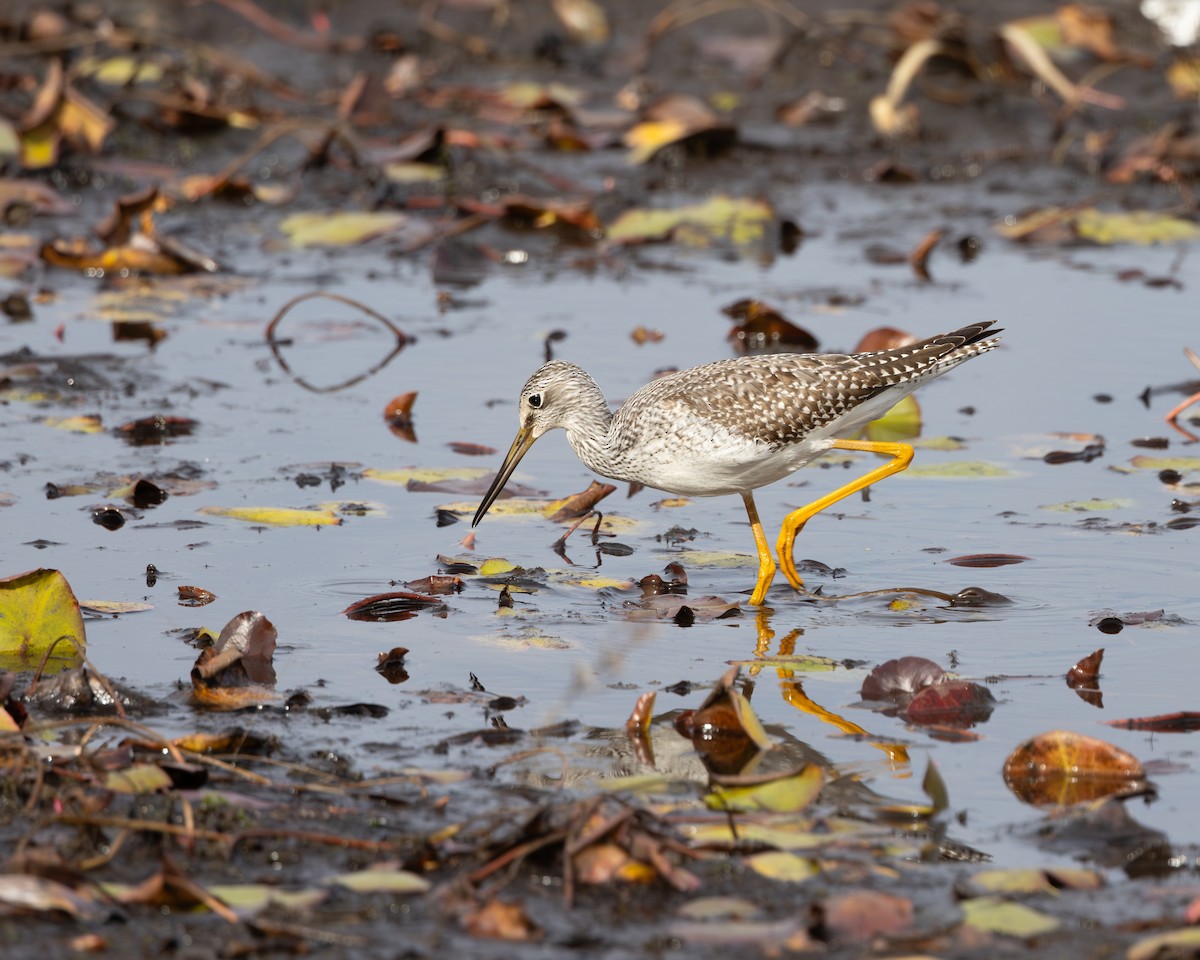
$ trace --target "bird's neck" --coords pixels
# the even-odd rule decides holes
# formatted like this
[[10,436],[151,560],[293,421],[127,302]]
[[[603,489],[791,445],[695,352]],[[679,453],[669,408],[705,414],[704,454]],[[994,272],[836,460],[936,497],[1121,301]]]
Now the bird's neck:
[[564,425],[569,443],[580,460],[591,470],[605,476],[611,476],[611,458],[609,450],[609,438],[613,417],[606,399],[597,387],[594,393],[589,392],[573,410],[571,420]]

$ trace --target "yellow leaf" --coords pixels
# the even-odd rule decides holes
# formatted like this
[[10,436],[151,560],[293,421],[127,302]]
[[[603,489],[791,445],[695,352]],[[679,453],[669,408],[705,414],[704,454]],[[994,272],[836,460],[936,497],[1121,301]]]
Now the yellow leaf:
[[110,772],[105,778],[104,784],[107,789],[116,792],[130,794],[148,794],[169,790],[172,785],[172,780],[161,768],[153,764],[135,764],[125,769]]
[[1151,936],[1138,941],[1131,946],[1125,955],[1126,960],[1157,960],[1164,957],[1180,957],[1195,956],[1200,947],[1200,927],[1188,927]]
[[725,787],[718,785],[705,798],[706,805],[712,809],[747,811],[763,810],[776,813],[793,813],[803,809],[816,799],[824,784],[824,775],[817,764],[808,764],[799,774],[751,786]]
[[383,170],[385,176],[389,182],[400,184],[407,184],[439,182],[447,178],[446,169],[440,165],[436,164],[413,162],[397,162],[384,165]]
[[1189,60],[1178,60],[1166,69],[1166,78],[1176,96],[1183,99],[1195,99],[1200,93],[1200,60],[1193,59]]
[[1131,458],[1131,463],[1135,468],[1159,471],[1167,469],[1181,471],[1200,470],[1200,457],[1178,456],[1159,457],[1143,455],[1139,455]]
[[130,613],[142,612],[154,609],[154,605],[146,602],[126,601],[83,600],[78,602],[82,610],[90,614],[108,616]]
[[403,213],[383,211],[361,211],[363,212],[319,213],[314,212],[295,214],[284,219],[280,224],[280,230],[287,236],[294,247],[327,246],[344,246],[360,244],[398,230],[408,222],[409,217]]
[[1120,212],[1106,212],[1088,208],[1077,212],[1075,216],[1075,230],[1080,237],[1105,245],[1128,243],[1143,245],[1170,243],[1194,240],[1200,237],[1200,224],[1159,212],[1143,210]]
[[760,875],[769,879],[788,882],[800,882],[820,873],[819,864],[814,860],[785,851],[772,851],[751,856],[744,862]]
[[962,904],[966,924],[978,930],[1021,938],[1033,937],[1056,931],[1061,925],[1060,920],[1020,904],[989,896],[966,900]]
[[431,886],[430,882],[417,874],[403,870],[368,869],[333,877],[331,882],[358,893],[380,893],[403,894],[423,893],[429,890]]
[[84,76],[91,76],[100,83],[110,86],[126,86],[132,83],[156,83],[163,78],[163,69],[157,64],[141,60],[128,56],[116,56],[104,60],[94,57],[85,57],[75,68],[76,72]]
[[21,148],[20,166],[25,170],[36,170],[54,166],[57,161],[61,136],[57,126],[51,122],[46,122],[31,130],[22,132],[20,136]]
[[95,434],[103,431],[101,416],[96,413],[66,417],[48,417],[43,422],[48,426],[78,433]]
[[629,165],[642,165],[661,149],[687,135],[692,128],[680,120],[666,119],[641,122],[627,131],[624,137],[625,144],[631,148],[626,160]]
[[637,242],[664,238],[685,224],[696,228],[692,238],[702,235],[710,240],[725,240],[736,246],[748,245],[762,239],[766,227],[773,217],[773,210],[766,201],[717,195],[703,202],[667,209],[635,209],[624,212],[606,230],[609,240],[617,242]]
[[[448,480],[474,480],[488,475],[491,471],[486,468],[421,468],[414,467],[410,468],[385,469],[369,468],[363,471],[363,476],[370,479],[391,484],[405,485],[410,481],[433,483]],[[499,500],[497,506],[506,501]]]
[[286,890],[274,884],[217,884],[206,887],[209,893],[241,915],[253,916],[272,906],[297,914],[309,911],[328,898],[329,890],[319,889]]
[[104,143],[108,136],[116,127],[115,121],[99,106],[70,88],[65,91],[58,113],[58,125],[63,135],[74,144],[85,146],[93,153],[98,153],[103,149]]
[[253,523],[275,526],[303,526],[336,525],[342,524],[342,519],[329,510],[320,510],[267,507],[229,507],[212,506],[200,508],[198,512],[212,516],[221,516]]
[[478,571],[480,576],[492,577],[502,575],[515,570],[517,565],[503,558],[489,558],[479,565]]
[[55,645],[52,656],[57,670],[78,661],[86,645],[84,624],[78,603],[68,583],[59,570],[39,569],[0,579],[0,662],[11,663],[18,669],[38,663],[50,646]]
[[873,442],[903,442],[919,436],[922,424],[922,418],[920,408],[915,398],[911,395],[903,398],[890,408],[888,412],[865,427],[866,437]]

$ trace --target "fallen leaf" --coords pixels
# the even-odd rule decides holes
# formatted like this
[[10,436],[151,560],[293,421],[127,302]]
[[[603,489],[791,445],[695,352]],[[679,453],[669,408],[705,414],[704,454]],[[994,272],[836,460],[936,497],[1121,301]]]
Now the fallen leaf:
[[905,708],[904,716],[911,723],[922,725],[939,724],[957,726],[969,726],[987,720],[996,705],[995,699],[985,686],[971,681],[961,680],[949,680],[928,686],[918,692]]
[[795,813],[809,806],[818,797],[825,782],[824,775],[819,765],[810,763],[798,774],[769,780],[765,782],[746,786],[729,786],[715,783],[712,791],[704,797],[705,803],[711,809],[747,812],[754,811],[765,811],[775,813]]
[[1019,745],[1005,761],[1003,773],[1009,788],[1023,801],[1037,805],[1066,805],[1094,800],[1109,795],[1123,795],[1145,789],[1145,771],[1141,763],[1130,753],[1099,739],[1066,731],[1053,731],[1033,738]]
[[207,515],[224,517],[267,526],[315,526],[342,525],[343,519],[330,510],[299,509],[275,507],[230,507],[211,506],[200,508],[197,512]]
[[966,925],[985,932],[1026,939],[1054,932],[1061,927],[1060,921],[1048,915],[1021,904],[1010,902],[997,897],[987,896],[965,900],[961,905]]
[[279,226],[293,247],[301,248],[321,246],[350,246],[404,233],[410,239],[428,240],[435,233],[432,226],[400,212],[380,211],[346,211],[329,213],[311,212],[294,214],[284,219]]
[[57,570],[39,569],[0,579],[0,658],[17,669],[28,668],[40,661],[50,650],[55,669],[62,669],[77,661],[86,649],[85,630],[78,602],[63,574]]
[[539,941],[542,937],[541,931],[528,915],[523,906],[516,903],[507,903],[493,898],[481,906],[468,912],[462,921],[468,935],[476,937],[521,942]]
[[908,702],[917,693],[931,685],[942,683],[946,678],[945,671],[935,662],[921,657],[908,656],[887,661],[873,668],[862,684],[860,695],[866,701],[890,701],[903,704]]
[[854,890],[832,896],[822,903],[823,919],[835,942],[844,943],[866,944],[878,937],[898,934],[912,927],[914,912],[913,903],[907,898],[886,892],[871,890]]
[[606,236],[612,243],[631,244],[667,239],[685,227],[692,228],[686,239],[696,245],[709,244],[715,240],[724,240],[735,246],[745,246],[761,241],[765,235],[766,227],[775,214],[769,204],[761,200],[741,199],[719,194],[699,203],[671,208],[627,210],[608,226]]

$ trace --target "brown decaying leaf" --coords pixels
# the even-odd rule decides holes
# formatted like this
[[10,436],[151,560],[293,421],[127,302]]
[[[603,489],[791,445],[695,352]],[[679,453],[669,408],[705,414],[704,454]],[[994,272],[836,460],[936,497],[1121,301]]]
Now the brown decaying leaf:
[[795,100],[780,106],[776,111],[776,119],[785,126],[796,127],[806,126],[811,123],[833,120],[846,111],[847,101],[840,97],[830,96],[821,91],[812,90]]
[[245,611],[232,618],[222,630],[214,646],[203,649],[192,670],[193,688],[273,686],[276,679],[272,663],[277,637],[276,628],[260,611]]
[[740,614],[740,601],[728,601],[721,597],[709,595],[690,598],[668,593],[645,596],[637,607],[631,607],[625,613],[630,620],[665,619],[674,619],[679,617],[682,611],[687,610],[686,616],[703,621],[728,618]]
[[384,410],[384,417],[395,423],[411,424],[411,411],[418,394],[415,390],[393,397]]
[[975,554],[973,555],[965,555],[949,559],[944,562],[957,566],[975,568],[991,568],[1021,563],[1031,560],[1027,556],[1008,554]]
[[913,903],[906,898],[887,892],[863,889],[853,890],[830,897],[821,905],[821,914],[824,924],[835,942],[865,944],[880,936],[890,936],[903,932],[912,926],[914,911]]
[[737,301],[722,308],[722,312],[739,322],[726,337],[739,352],[752,353],[780,350],[803,353],[816,351],[819,345],[817,340],[812,334],[789,321],[776,308],[756,299],[748,298]]
[[444,608],[444,602],[436,596],[410,592],[391,592],[368,597],[353,603],[341,612],[350,619],[375,622],[393,622],[413,618],[419,610],[428,609]]
[[917,339],[913,334],[897,328],[884,326],[874,329],[865,334],[854,348],[853,353],[871,352],[894,349],[916,343]]
[[904,715],[908,722],[915,724],[935,724],[955,726],[968,726],[987,720],[997,703],[989,690],[981,684],[964,680],[948,680],[922,688],[905,707]]
[[1105,648],[1099,648],[1078,662],[1067,671],[1066,682],[1072,689],[1095,688],[1098,681]]
[[945,671],[935,662],[921,657],[908,656],[887,661],[873,668],[862,684],[860,695],[864,700],[879,701],[891,701],[902,704],[907,702],[921,690],[931,685],[942,683],[946,676]]
[[409,590],[422,594],[433,595],[442,595],[462,592],[463,587],[463,580],[458,576],[439,574],[432,574],[423,578],[405,583]]
[[112,431],[131,445],[136,446],[165,444],[177,437],[191,436],[198,425],[197,421],[181,416],[158,414],[121,424]]
[[463,925],[468,934],[475,937],[522,942],[541,940],[542,932],[530,918],[522,905],[518,903],[509,903],[493,898],[486,903],[468,912],[463,919]]
[[180,605],[189,606],[202,606],[214,602],[217,598],[215,594],[201,587],[186,585],[182,585],[177,588]]
[[482,444],[466,442],[459,442],[453,441],[446,444],[454,453],[466,456],[490,456],[497,453],[496,449]]
[[379,654],[375,670],[392,684],[406,682],[409,678],[405,663],[405,658],[409,651],[406,647],[394,647],[388,652]]
[[173,275],[200,271],[215,272],[221,269],[215,260],[187,249],[182,244],[157,234],[152,214],[166,209],[167,202],[154,187],[119,198],[109,216],[97,226],[95,231],[105,246],[98,249],[90,242],[81,238],[66,240],[57,239],[44,244],[41,249],[42,259],[53,265],[76,270],[128,271],[164,275]]
[[1144,791],[1146,787],[1144,766],[1133,755],[1103,740],[1067,731],[1052,731],[1035,737],[1018,746],[1005,761],[1003,772],[1007,786],[1023,801],[1037,805],[1066,805],[1094,800],[1111,795],[1124,795]]
[[587,513],[593,509],[597,503],[615,491],[616,487],[611,484],[592,481],[588,488],[567,498],[565,502],[549,517],[550,521],[558,523],[574,519]]
[[923,281],[930,281],[931,277],[928,271],[928,260],[933,250],[947,232],[943,229],[935,229],[926,235],[909,254],[909,262],[915,275]]
[[1108,725],[1124,729],[1168,733],[1182,733],[1200,730],[1200,712],[1192,711],[1179,711],[1174,713],[1148,717],[1132,718],[1104,721]]

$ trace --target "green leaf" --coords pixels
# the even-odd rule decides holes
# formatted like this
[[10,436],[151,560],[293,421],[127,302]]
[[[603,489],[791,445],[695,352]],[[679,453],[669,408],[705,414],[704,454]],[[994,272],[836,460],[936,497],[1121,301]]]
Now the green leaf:
[[315,888],[296,890],[285,890],[276,886],[249,883],[207,886],[207,891],[242,916],[257,915],[273,905],[298,913],[315,908],[329,896],[329,890]]
[[726,663],[731,666],[782,669],[801,672],[829,672],[846,669],[844,662],[817,655],[764,655],[763,657],[741,660],[730,660]]
[[50,647],[54,646],[51,662],[56,670],[78,663],[86,645],[84,625],[78,602],[62,573],[52,569],[40,569],[0,579],[0,663],[12,665],[14,669],[27,669],[40,661]]
[[1173,469],[1181,472],[1193,470],[1200,470],[1200,457],[1177,456],[1173,457],[1159,457],[1144,455],[1132,457],[1130,462],[1135,468],[1159,471],[1166,469]]
[[1133,501],[1128,499],[1116,498],[1103,499],[1099,498],[1094,498],[1089,500],[1071,501],[1041,505],[1039,509],[1061,512],[1092,512],[1124,509],[1133,505]]
[[948,461],[940,463],[920,464],[905,471],[904,476],[931,479],[991,479],[1012,477],[1016,474],[1009,469],[984,461]]

